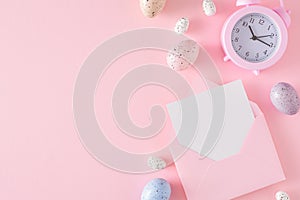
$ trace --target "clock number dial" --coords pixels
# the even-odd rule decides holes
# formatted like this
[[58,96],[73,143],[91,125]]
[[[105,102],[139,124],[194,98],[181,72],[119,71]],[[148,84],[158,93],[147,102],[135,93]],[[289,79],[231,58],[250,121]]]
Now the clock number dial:
[[263,19],[259,19],[259,23],[260,25],[264,25],[265,21]]
[[269,25],[268,27],[268,31],[269,31],[272,25]]
[[244,21],[243,22],[242,26],[247,27],[248,27],[248,22]]
[[246,15],[239,20],[235,25],[232,31],[231,35],[231,39],[233,48],[238,55],[243,59],[249,62],[257,63],[265,61],[270,58],[277,49],[279,45],[280,39],[279,30],[275,23],[268,17],[262,14],[258,13],[252,13]]

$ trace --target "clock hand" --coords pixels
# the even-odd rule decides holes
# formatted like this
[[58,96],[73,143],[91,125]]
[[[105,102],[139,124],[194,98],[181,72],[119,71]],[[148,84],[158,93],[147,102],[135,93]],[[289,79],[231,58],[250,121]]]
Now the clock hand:
[[255,39],[257,40],[270,47],[271,47],[271,45],[258,38]]
[[[270,47],[271,47],[271,45],[267,43],[260,39],[256,36],[255,35],[251,27],[252,26],[248,26],[253,37],[249,39],[256,40],[257,40]],[[268,37],[266,36],[259,36],[262,37]]]
[[248,26],[253,37],[251,38],[249,38],[255,40],[256,38],[256,37],[251,27],[252,26]]
[[274,35],[265,35],[263,36],[256,36],[256,38],[259,38],[270,37]]

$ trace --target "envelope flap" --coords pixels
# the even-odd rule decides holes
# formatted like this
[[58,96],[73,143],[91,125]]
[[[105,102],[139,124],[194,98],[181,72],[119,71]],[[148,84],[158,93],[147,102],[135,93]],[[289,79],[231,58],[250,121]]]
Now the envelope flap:
[[253,112],[255,118],[259,117],[259,116],[263,115],[262,111],[261,110],[256,103],[255,103],[251,101],[249,101],[251,106],[251,108]]

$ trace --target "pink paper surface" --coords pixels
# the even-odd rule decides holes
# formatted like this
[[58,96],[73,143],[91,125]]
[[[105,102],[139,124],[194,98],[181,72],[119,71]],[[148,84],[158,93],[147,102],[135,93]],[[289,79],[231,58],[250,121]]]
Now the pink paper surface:
[[[225,82],[242,79],[250,99],[257,103],[264,113],[286,176],[287,180],[277,184],[238,198],[239,200],[260,199],[273,199],[276,190],[283,190],[289,193],[291,199],[300,199],[299,187],[300,183],[300,153],[299,149],[300,141],[299,114],[295,116],[286,116],[276,111],[269,100],[269,93],[272,86],[279,81],[289,82],[300,92],[300,74],[298,50],[300,41],[300,7],[297,1],[286,1],[286,7],[292,10],[292,23],[289,29],[289,42],[287,51],[281,60],[273,67],[264,72],[258,77],[247,71],[237,68],[230,62],[224,63],[220,40],[220,32],[225,19],[236,9],[234,1],[214,0],[218,9],[216,16],[208,17],[202,13],[201,1],[197,0],[186,1],[178,0],[168,1],[164,10],[159,16],[153,19],[147,19],[141,14],[138,1],[68,0],[12,0],[1,1],[0,10],[0,56],[1,103],[0,128],[0,199],[11,200],[24,199],[29,200],[71,199],[75,200],[90,199],[139,199],[143,187],[151,178],[161,177],[167,179],[171,184],[173,190],[171,200],[182,200],[186,199],[174,166],[157,173],[142,175],[133,175],[116,172],[100,164],[89,155],[80,142],[74,124],[72,109],[72,98],[75,80],[82,64],[89,54],[100,44],[112,36],[128,30],[146,27],[159,27],[172,29],[179,17],[189,17],[192,26],[187,34],[206,48],[217,65]],[[144,94],[150,94],[146,104],[142,103],[139,94],[135,97],[138,103],[136,109],[140,106],[142,112],[135,115],[134,119],[141,124],[149,122],[144,110],[151,103],[163,103],[176,99],[166,91],[157,96],[157,88],[150,88],[151,92],[146,90]],[[112,131],[107,136],[116,145],[129,151],[142,151],[138,146],[145,146],[138,141],[126,139],[127,144],[121,140],[126,137]],[[168,144],[169,134],[164,130],[158,137],[150,140],[144,151],[148,152]],[[165,65],[165,59],[154,54],[152,58],[139,57],[131,60],[140,64],[156,60]],[[186,71],[181,74],[196,85],[197,80],[193,74]],[[264,1],[269,5],[279,5],[274,1]],[[166,130],[172,126],[166,124]],[[113,131],[113,127],[106,128]],[[96,99],[100,96],[97,92]]]

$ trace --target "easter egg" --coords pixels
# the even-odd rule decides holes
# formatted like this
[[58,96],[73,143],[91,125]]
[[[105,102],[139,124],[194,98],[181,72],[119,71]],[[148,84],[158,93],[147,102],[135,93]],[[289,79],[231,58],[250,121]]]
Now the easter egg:
[[167,0],[140,0],[140,7],[143,14],[147,17],[152,18],[158,15],[163,9],[165,5],[166,1]]
[[281,82],[277,84],[271,89],[270,98],[273,104],[279,111],[288,115],[293,115],[297,113],[298,113],[300,106],[300,100],[298,95],[295,89],[290,84],[282,82]]
[[213,1],[211,0],[203,0],[202,6],[203,8],[204,13],[208,16],[210,16],[215,15],[216,11],[216,7]]
[[171,189],[170,185],[166,180],[159,178],[158,178],[150,181],[144,188],[141,196],[141,200],[169,200],[171,193]]
[[284,191],[281,191],[277,192],[275,196],[276,198],[276,200],[290,200],[290,199],[287,193],[283,192]]
[[175,26],[174,31],[179,34],[183,34],[184,33],[188,30],[189,26],[189,20],[186,18],[182,18],[178,20]]
[[167,63],[169,66],[171,68],[175,70],[181,70],[185,69],[195,62],[196,61],[199,54],[200,47],[199,46],[195,41],[191,40],[184,40],[178,44],[171,50],[169,52],[167,56]]
[[164,169],[166,166],[166,162],[162,159],[157,157],[151,156],[148,159],[148,166],[153,169],[156,170]]

